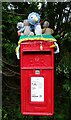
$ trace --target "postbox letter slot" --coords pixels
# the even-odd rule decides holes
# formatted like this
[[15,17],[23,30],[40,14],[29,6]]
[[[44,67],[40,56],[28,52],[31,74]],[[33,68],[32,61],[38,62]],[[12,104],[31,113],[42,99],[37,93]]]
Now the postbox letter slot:
[[46,54],[51,55],[51,51],[23,51],[24,54]]

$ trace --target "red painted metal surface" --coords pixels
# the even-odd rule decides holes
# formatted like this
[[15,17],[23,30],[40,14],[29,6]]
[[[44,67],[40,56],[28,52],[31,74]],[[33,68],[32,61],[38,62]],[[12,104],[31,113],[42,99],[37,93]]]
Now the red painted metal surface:
[[22,42],[20,46],[20,60],[21,76],[21,111],[23,115],[53,115],[54,111],[54,49],[49,47],[54,43],[52,42],[44,41],[40,41],[34,40],[36,41],[30,41]]

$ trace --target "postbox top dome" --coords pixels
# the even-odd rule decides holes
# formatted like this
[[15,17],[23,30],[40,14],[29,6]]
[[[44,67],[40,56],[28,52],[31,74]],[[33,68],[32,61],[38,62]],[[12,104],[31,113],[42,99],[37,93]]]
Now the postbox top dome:
[[43,36],[39,35],[36,35],[32,36],[20,36],[20,38],[18,44],[19,44],[24,41],[33,40],[40,40],[53,42],[58,41],[51,35],[41,35]]

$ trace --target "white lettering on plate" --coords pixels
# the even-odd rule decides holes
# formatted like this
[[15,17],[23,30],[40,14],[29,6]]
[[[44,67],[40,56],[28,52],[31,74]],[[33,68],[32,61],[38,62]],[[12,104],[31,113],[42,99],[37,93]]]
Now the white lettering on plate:
[[31,101],[34,102],[44,102],[44,77],[31,77]]

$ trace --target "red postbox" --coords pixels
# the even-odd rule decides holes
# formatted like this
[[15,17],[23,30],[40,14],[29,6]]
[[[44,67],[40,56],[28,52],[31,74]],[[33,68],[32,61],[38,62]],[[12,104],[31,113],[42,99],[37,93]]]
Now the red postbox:
[[51,47],[53,44],[53,42],[38,40],[31,41],[29,40],[30,41],[25,41],[20,44],[20,56],[21,72],[21,111],[23,115],[53,115],[54,111],[54,48],[51,48]]

